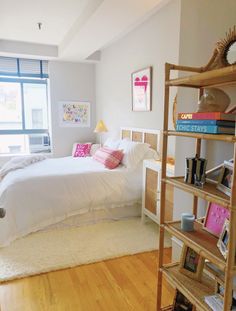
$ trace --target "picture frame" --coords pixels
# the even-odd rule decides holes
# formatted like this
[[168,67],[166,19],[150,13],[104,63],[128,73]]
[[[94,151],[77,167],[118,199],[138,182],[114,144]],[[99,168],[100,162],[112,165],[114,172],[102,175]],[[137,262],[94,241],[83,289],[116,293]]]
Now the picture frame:
[[[218,180],[223,166],[224,164],[225,163],[221,163],[221,164],[206,171],[206,181],[217,185],[218,184]],[[233,158],[229,159],[231,160],[225,161],[224,162],[228,163],[228,161],[230,165],[233,164]]]
[[217,185],[217,189],[229,196],[231,195],[232,182],[233,172],[233,163],[232,163],[228,161],[227,162],[225,161],[221,169]]
[[[219,296],[222,300],[224,299],[225,287],[224,282],[216,280],[215,283],[215,294]],[[234,289],[232,291],[232,308],[236,306],[236,293]]]
[[220,235],[219,239],[217,243],[217,246],[219,249],[224,258],[227,259],[228,251],[229,233],[229,225],[230,223],[228,219],[225,219],[225,221]]
[[216,279],[215,284],[215,294],[219,295],[223,300],[224,298],[224,285],[218,281]]
[[178,290],[176,288],[173,304],[172,311],[195,311],[196,309],[194,305]]
[[90,103],[85,101],[81,101],[77,100],[79,101],[63,101],[59,102],[59,125],[62,127],[90,127]]
[[140,111],[138,112],[151,111],[152,109],[152,67],[146,67],[146,68],[136,71],[131,74],[132,92],[132,111]]
[[182,251],[181,259],[180,264],[180,272],[184,274],[193,279],[200,281],[201,279],[203,269],[204,265],[204,258],[197,253],[196,251],[189,247],[185,245],[184,244]]
[[229,219],[230,214],[228,209],[219,205],[219,204],[214,203],[210,202],[209,201],[206,214],[202,228],[215,236],[219,238],[226,218]]

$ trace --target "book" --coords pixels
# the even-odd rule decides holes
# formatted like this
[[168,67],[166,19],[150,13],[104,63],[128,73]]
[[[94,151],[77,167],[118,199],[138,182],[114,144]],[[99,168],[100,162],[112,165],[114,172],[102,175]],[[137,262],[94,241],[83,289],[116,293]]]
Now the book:
[[234,121],[236,120],[236,116],[235,114],[218,112],[199,112],[201,113],[194,112],[196,113],[178,113],[178,119],[181,120],[219,120]]
[[[223,309],[223,307],[224,303],[222,298],[217,294],[216,295],[206,296],[204,298],[205,301],[208,306],[214,311],[222,311]],[[234,306],[232,306],[231,310],[236,310],[236,307]]]
[[191,132],[200,133],[219,134],[230,134],[234,135],[235,133],[235,129],[230,127],[208,126],[210,125],[184,125],[180,124],[179,126],[177,123],[176,130],[176,131],[181,132]]
[[205,296],[205,299],[204,299],[206,303],[213,311],[222,311],[223,309],[223,302],[222,298],[221,298],[217,295],[214,295],[210,296]]
[[235,122],[233,121],[215,120],[199,120],[193,119],[191,120],[178,120],[177,119],[176,124],[181,125],[195,125],[193,124],[200,125],[216,125],[224,127],[235,127]]

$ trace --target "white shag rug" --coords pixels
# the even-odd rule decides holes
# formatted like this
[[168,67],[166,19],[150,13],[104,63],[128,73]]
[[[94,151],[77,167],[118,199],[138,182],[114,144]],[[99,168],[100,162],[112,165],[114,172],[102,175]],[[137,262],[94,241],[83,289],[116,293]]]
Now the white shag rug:
[[[13,242],[10,246],[0,249],[0,282],[28,276],[75,266],[101,261],[107,259],[158,249],[158,225],[152,222],[141,224],[140,218],[102,223],[74,228],[56,228],[45,231],[40,231],[29,235]],[[167,237],[165,241],[165,247],[171,247],[171,240]]]

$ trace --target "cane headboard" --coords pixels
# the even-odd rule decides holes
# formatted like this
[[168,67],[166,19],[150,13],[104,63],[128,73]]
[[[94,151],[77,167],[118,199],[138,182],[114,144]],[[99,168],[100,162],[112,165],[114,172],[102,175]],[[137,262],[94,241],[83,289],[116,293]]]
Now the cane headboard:
[[161,154],[161,131],[159,130],[142,129],[138,128],[122,127],[121,129],[121,133],[120,135],[122,139],[127,138],[128,138],[133,141],[140,142],[148,143],[151,146],[149,147],[155,150]]

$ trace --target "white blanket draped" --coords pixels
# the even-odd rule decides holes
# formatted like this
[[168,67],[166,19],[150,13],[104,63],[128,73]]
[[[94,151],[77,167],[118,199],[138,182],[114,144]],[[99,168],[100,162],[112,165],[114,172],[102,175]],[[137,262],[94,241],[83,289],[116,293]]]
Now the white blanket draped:
[[130,170],[124,167],[119,167],[113,170],[108,170],[101,164],[90,158],[77,158],[68,157],[57,159],[47,159],[28,166],[23,169],[19,169],[9,172],[3,179],[0,184],[0,208],[6,209],[6,217],[0,220],[0,246],[6,245],[17,238],[55,223],[63,220],[70,216],[83,213],[106,206],[110,208],[135,202],[141,199],[142,171],[141,166],[134,170]]

